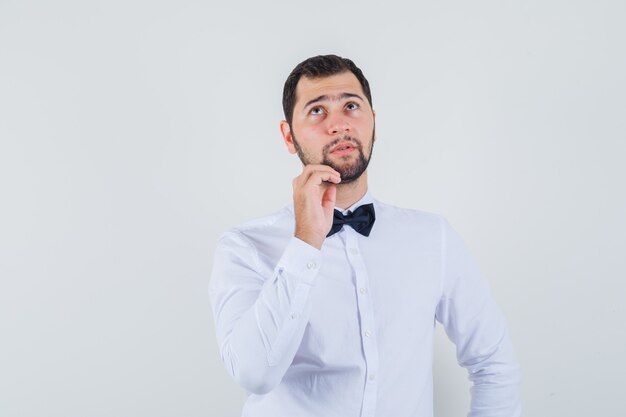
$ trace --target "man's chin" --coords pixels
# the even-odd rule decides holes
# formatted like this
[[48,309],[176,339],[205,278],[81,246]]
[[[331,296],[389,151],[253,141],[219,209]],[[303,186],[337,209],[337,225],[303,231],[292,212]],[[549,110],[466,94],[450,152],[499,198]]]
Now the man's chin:
[[353,182],[360,178],[364,171],[365,170],[357,170],[357,167],[351,166],[339,166],[332,164],[328,166],[330,166],[334,169],[340,174],[341,178],[341,184],[348,184]]

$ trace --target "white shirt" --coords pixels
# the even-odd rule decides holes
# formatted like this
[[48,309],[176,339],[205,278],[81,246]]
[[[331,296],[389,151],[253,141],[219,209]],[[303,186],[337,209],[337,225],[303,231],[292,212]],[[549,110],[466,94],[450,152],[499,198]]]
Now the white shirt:
[[292,204],[273,215],[249,222],[222,235],[217,246],[209,289],[220,353],[227,370],[248,393],[242,417],[433,417],[432,361],[435,320],[439,321],[456,347],[458,363],[467,369],[473,385],[470,417],[516,417],[521,415],[520,372],[506,329],[504,317],[491,297],[488,284],[472,260],[464,243],[442,217],[414,210],[397,208],[377,201],[368,193],[344,213],[363,204],[374,202],[376,219],[369,237],[362,236],[349,226],[326,239],[320,251],[293,236],[295,221]]

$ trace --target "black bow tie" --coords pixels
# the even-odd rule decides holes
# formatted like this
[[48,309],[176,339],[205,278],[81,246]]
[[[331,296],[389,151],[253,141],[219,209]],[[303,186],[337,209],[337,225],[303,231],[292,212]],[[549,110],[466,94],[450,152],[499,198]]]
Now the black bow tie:
[[369,236],[375,220],[375,213],[373,203],[360,206],[352,212],[348,212],[348,214],[344,215],[338,210],[334,209],[334,215],[333,224],[331,229],[327,236],[328,237],[340,231],[344,224],[347,224],[354,228],[357,232],[365,236]]

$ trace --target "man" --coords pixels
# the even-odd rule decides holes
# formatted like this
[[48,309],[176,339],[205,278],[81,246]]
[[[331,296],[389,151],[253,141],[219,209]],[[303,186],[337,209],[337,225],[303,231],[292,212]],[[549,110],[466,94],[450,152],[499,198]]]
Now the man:
[[461,239],[441,216],[394,207],[375,200],[367,189],[367,169],[375,139],[375,116],[368,82],[352,61],[332,55],[309,58],[296,67],[286,81],[283,96],[285,119],[279,125],[289,152],[298,154],[305,168],[293,181],[293,204],[273,215],[246,223],[224,234],[218,243],[209,290],[221,355],[227,370],[249,394],[243,410],[243,417],[350,417],[355,416],[406,417],[433,417],[432,370],[433,342],[436,320],[442,323],[450,339],[456,343],[459,364],[467,368],[473,384],[470,417],[513,417],[521,415],[519,391],[520,374],[501,313],[490,296],[488,285],[477,269]]

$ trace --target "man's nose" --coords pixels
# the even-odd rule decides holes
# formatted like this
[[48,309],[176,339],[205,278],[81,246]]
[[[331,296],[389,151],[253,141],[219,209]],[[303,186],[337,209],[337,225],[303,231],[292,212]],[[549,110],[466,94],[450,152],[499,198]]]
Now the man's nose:
[[334,135],[350,131],[350,125],[348,120],[346,116],[340,113],[330,113],[327,119],[327,129],[329,134]]

